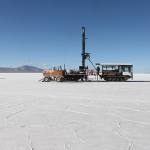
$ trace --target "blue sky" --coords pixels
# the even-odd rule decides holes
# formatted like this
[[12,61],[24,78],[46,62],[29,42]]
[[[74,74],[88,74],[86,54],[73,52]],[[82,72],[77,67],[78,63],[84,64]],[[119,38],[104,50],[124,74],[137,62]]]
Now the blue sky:
[[48,67],[59,64],[65,64],[69,67],[77,67],[81,62],[81,26],[86,26],[88,40],[87,41],[87,51],[91,53],[91,57],[94,62],[107,63],[133,63],[136,72],[150,72],[150,8],[150,0],[0,0],[0,66],[8,66],[33,65],[41,67]]

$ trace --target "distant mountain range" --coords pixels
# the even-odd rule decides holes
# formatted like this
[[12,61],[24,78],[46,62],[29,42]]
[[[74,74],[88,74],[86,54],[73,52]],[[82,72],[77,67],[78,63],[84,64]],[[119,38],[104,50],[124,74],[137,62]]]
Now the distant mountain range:
[[14,68],[4,67],[0,67],[0,73],[39,73],[43,71],[43,69],[37,67],[25,65],[23,66]]

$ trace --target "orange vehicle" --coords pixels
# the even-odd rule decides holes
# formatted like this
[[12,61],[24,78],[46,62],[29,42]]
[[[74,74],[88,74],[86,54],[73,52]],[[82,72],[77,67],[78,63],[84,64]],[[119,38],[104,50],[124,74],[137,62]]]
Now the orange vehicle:
[[44,81],[47,82],[51,80],[59,81],[59,82],[64,80],[65,71],[63,70],[45,70],[43,71]]
[[60,82],[65,81],[76,81],[80,80],[83,81],[87,81],[87,74],[86,72],[88,67],[86,66],[85,65],[85,61],[89,56],[90,54],[85,52],[85,42],[86,38],[85,33],[85,27],[82,27],[82,55],[81,53],[82,59],[82,65],[81,67],[80,65],[78,70],[73,69],[68,71],[66,71],[65,66],[63,70],[61,66],[59,67],[54,67],[54,68],[49,70],[45,70],[43,71],[43,75],[44,77],[43,82],[46,82],[51,81],[51,80]]
[[81,73],[78,69],[77,71],[75,70],[71,70],[67,72],[64,68],[64,71],[63,69],[59,70],[60,69],[55,70],[51,69],[52,70],[45,70],[43,71],[43,75],[44,77],[43,82],[55,81],[59,82],[66,81],[77,81],[79,80],[83,81],[85,77],[86,79],[87,75],[82,72]]

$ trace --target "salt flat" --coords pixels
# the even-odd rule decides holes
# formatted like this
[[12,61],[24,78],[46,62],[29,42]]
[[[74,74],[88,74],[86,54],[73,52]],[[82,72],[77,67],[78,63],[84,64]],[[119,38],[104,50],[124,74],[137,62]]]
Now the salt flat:
[[37,81],[42,78],[42,74],[32,74],[29,73],[25,74],[0,74],[0,150],[150,150],[150,78],[150,74],[145,74],[134,75],[134,80],[127,82],[66,82],[62,83],[52,82],[46,83]]

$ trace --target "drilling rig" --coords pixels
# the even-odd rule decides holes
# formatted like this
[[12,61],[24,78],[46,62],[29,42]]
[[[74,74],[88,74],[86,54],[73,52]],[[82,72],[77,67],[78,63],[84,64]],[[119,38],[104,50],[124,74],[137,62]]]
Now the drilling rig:
[[133,65],[125,64],[102,64],[96,63],[97,67],[94,65],[90,58],[90,53],[87,53],[86,50],[86,34],[85,27],[82,27],[82,51],[81,55],[82,59],[82,63],[78,70],[72,69],[68,71],[67,71],[64,66],[63,70],[61,66],[57,67],[52,68],[54,69],[44,70],[43,73],[43,77],[44,75],[43,82],[55,81],[59,82],[66,81],[87,81],[88,76],[87,72],[88,68],[88,66],[86,66],[86,60],[88,60],[94,68],[96,72],[96,76],[98,77],[98,76],[106,81],[126,81],[131,78],[133,78]]
[[44,82],[55,81],[59,82],[66,81],[79,81],[79,80],[83,81],[87,81],[87,72],[88,66],[86,66],[86,59],[90,58],[90,54],[88,53],[86,53],[86,38],[85,27],[82,27],[82,55],[81,53],[82,59],[82,65],[78,67],[80,68],[78,70],[72,69],[68,71],[67,71],[64,66],[63,70],[61,66],[55,67],[52,69],[48,70],[44,70],[43,73],[44,78],[43,80]]
[[85,73],[88,68],[89,67],[85,65],[86,58],[87,59],[91,58],[90,57],[90,53],[87,53],[86,50],[86,41],[87,37],[86,39],[85,27],[82,27],[82,55],[81,53],[82,59],[82,66],[79,66],[79,70],[83,71]]

